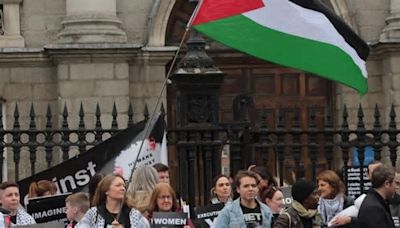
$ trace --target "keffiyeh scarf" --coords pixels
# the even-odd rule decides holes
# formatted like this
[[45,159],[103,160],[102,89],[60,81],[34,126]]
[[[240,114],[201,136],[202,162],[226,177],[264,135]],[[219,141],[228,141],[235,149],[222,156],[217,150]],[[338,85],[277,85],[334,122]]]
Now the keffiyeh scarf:
[[321,197],[319,203],[318,210],[322,216],[324,223],[325,224],[326,224],[337,214],[343,209],[344,199],[343,195],[339,194],[334,198],[332,199],[326,199]]

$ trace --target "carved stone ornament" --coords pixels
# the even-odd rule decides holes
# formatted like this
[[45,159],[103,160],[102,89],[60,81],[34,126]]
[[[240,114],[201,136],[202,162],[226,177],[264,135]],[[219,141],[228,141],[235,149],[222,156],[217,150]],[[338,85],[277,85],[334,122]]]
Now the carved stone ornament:
[[203,123],[208,122],[208,119],[209,121],[211,115],[210,102],[209,98],[205,96],[196,96],[190,98],[188,104],[188,122]]

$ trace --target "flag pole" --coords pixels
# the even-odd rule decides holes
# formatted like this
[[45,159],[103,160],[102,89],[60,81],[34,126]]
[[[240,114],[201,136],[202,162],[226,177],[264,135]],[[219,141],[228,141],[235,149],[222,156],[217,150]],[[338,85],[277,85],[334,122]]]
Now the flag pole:
[[[129,177],[126,184],[127,188],[128,188],[137,165],[139,157],[145,141],[149,135],[150,131],[150,126],[156,114],[159,104],[160,106],[162,96],[168,83],[174,67],[187,35],[190,30],[192,24],[194,19],[198,12],[203,0],[200,0],[186,26],[186,28],[181,40],[177,49],[166,76],[161,90],[158,96],[156,104],[150,116],[150,117],[145,126],[143,138],[142,138],[138,152],[133,164]],[[121,210],[120,211],[117,215],[116,219],[118,222],[121,212]],[[123,201],[124,200],[125,200],[128,191],[126,189],[125,194]],[[121,203],[120,209],[121,208],[122,209],[124,203]]]

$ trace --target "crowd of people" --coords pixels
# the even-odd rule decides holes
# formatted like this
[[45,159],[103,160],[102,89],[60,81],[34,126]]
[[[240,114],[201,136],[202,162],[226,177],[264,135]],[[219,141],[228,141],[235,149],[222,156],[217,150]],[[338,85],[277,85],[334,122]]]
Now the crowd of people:
[[[368,176],[372,184],[372,189],[356,199],[346,196],[343,182],[336,172],[329,170],[323,171],[317,175],[315,183],[301,178],[295,181],[291,187],[291,193],[292,201],[291,205],[285,208],[284,203],[284,196],[273,176],[263,166],[251,166],[246,170],[239,171],[236,175],[234,180],[227,175],[219,175],[213,178],[209,204],[224,204],[223,208],[213,222],[213,227],[220,228],[237,227],[241,228],[256,227],[295,228],[333,227],[354,228],[371,228],[375,227],[394,228],[393,216],[399,217],[400,207],[400,195],[395,193],[398,189],[399,179],[393,168],[378,162],[373,162],[368,167]],[[128,187],[120,170],[108,175],[97,174],[90,180],[88,193],[79,192],[70,195],[65,199],[66,215],[69,222],[68,227],[86,228],[97,227],[149,227],[155,212],[186,212],[179,198],[169,182],[169,173],[168,166],[161,164],[152,166],[144,166],[135,170]],[[13,182],[3,182],[0,186],[0,200],[2,209],[8,211],[12,224],[19,225],[26,225],[35,224],[35,220],[29,215],[21,205],[18,185]],[[29,188],[28,198],[32,198],[56,194],[58,188],[50,181],[42,180],[37,182],[33,182]],[[187,217],[187,223],[181,227],[188,228],[196,227],[196,222]]]

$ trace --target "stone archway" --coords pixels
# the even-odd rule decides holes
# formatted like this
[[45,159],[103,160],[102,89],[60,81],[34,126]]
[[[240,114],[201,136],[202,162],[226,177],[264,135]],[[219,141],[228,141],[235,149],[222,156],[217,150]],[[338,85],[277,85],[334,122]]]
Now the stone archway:
[[148,46],[165,46],[165,43],[166,31],[170,15],[174,6],[176,2],[176,0],[156,0],[155,2],[154,0],[153,11],[148,26],[149,29],[147,43]]

